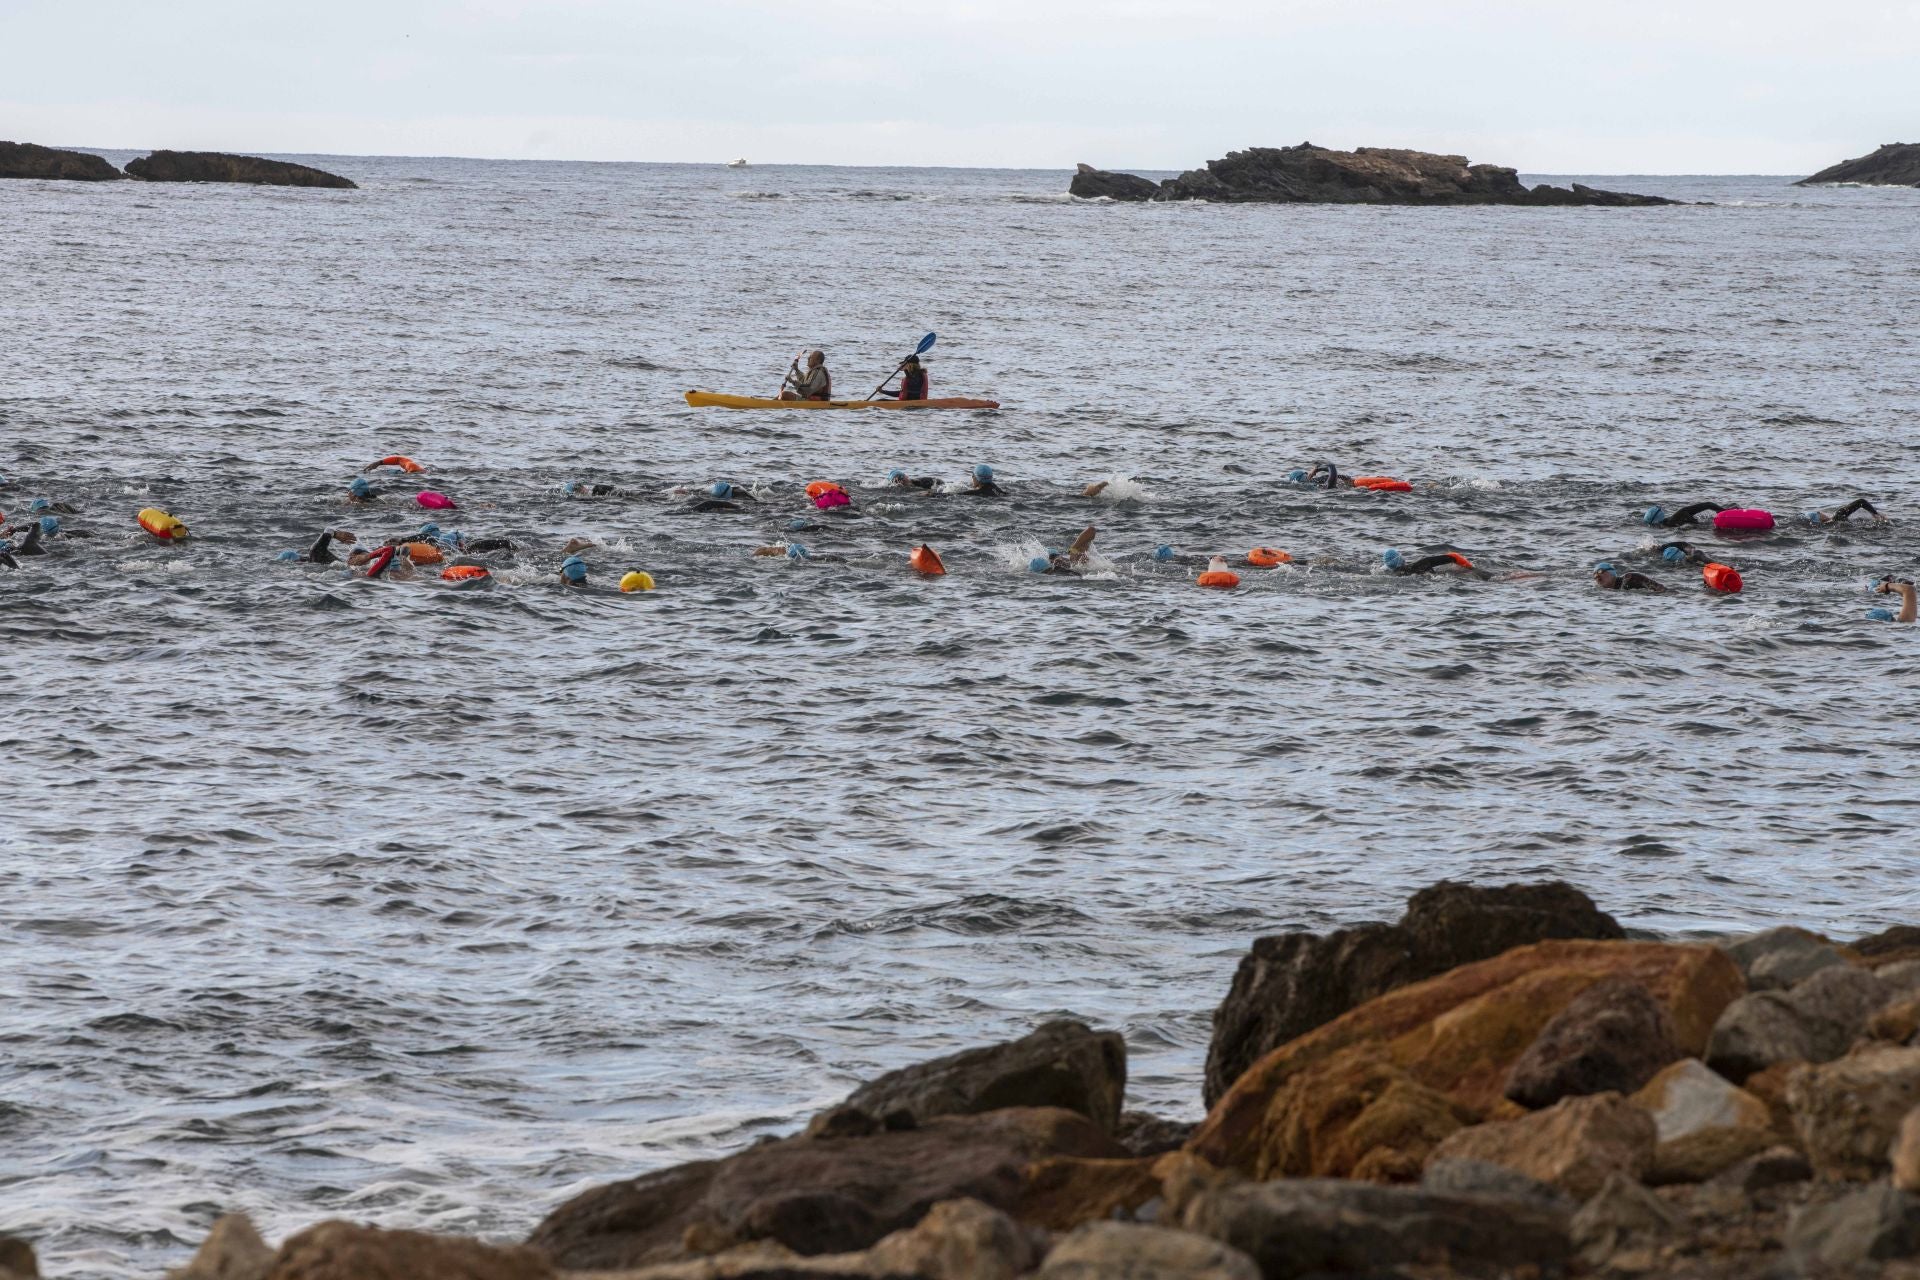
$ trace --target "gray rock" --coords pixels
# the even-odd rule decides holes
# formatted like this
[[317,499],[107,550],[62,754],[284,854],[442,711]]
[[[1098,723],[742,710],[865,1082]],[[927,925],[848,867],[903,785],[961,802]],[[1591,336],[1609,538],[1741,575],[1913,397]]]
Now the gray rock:
[[1305,143],[1292,147],[1258,147],[1236,152],[1163,182],[1155,199],[1229,202],[1453,205],[1504,204],[1555,206],[1572,205],[1662,205],[1676,203],[1667,199],[1600,190],[1575,184],[1571,189],[1540,185],[1530,189],[1519,181],[1515,169],[1487,164],[1470,165],[1465,157],[1388,148],[1359,148],[1349,153]]
[[1831,1202],[1807,1207],[1793,1213],[1784,1237],[1788,1250],[1803,1269],[1849,1267],[1868,1262],[1908,1258],[1920,1253],[1920,1199],[1882,1183]]
[[1920,959],[1897,962],[1875,969],[1873,974],[1883,982],[1900,992],[1909,992],[1920,991]]
[[1882,145],[1870,155],[1843,161],[1795,184],[1804,186],[1827,183],[1858,183],[1872,185],[1897,185],[1920,186],[1920,144],[1893,143]]
[[1614,1174],[1574,1216],[1571,1223],[1571,1237],[1575,1246],[1590,1265],[1598,1266],[1620,1248],[1638,1237],[1658,1236],[1676,1231],[1682,1223],[1681,1217],[1644,1186],[1620,1174]]
[[1548,939],[1623,939],[1625,931],[1584,893],[1562,882],[1483,887],[1443,881],[1414,894],[1398,924],[1366,924],[1324,935],[1294,933],[1257,939],[1238,967],[1229,993],[1215,1013],[1205,1075],[1205,1101],[1210,1108],[1246,1069],[1266,1053],[1382,994],[1519,946]]
[[1135,202],[1151,200],[1159,192],[1159,183],[1136,175],[1098,170],[1083,163],[1078,165],[1069,188],[1069,195],[1081,198],[1107,198],[1119,201],[1131,201]]
[[1681,1057],[1664,1008],[1642,985],[1622,978],[1606,978],[1581,993],[1547,1024],[1510,1068],[1504,1096],[1533,1110],[1550,1106],[1564,1098],[1612,1091],[1631,1095],[1665,1067]]
[[1423,1170],[1421,1189],[1442,1194],[1484,1195],[1519,1200],[1532,1200],[1571,1213],[1574,1205],[1558,1188],[1503,1165],[1471,1158],[1451,1157],[1431,1161]]
[[1187,1230],[1225,1242],[1254,1259],[1265,1280],[1285,1280],[1322,1273],[1373,1273],[1405,1264],[1444,1265],[1467,1275],[1493,1274],[1529,1265],[1550,1275],[1565,1270],[1571,1251],[1566,1212],[1531,1200],[1499,1200],[1486,1196],[1442,1195],[1424,1190],[1331,1179],[1302,1179],[1226,1186],[1201,1192],[1187,1205],[1182,1220]]
[[1730,1188],[1746,1195],[1783,1186],[1809,1181],[1813,1175],[1811,1164],[1803,1153],[1789,1146],[1782,1145],[1770,1149],[1741,1162],[1715,1176],[1709,1185],[1718,1188]]
[[1128,1111],[1121,1114],[1115,1133],[1115,1138],[1135,1156],[1152,1156],[1166,1153],[1184,1146],[1198,1128],[1198,1122],[1173,1120],[1138,1111]]
[[1037,1274],[1040,1280],[1260,1280],[1260,1270],[1246,1254],[1221,1242],[1187,1232],[1116,1222],[1084,1224],[1059,1241]]
[[1752,991],[1787,989],[1823,968],[1846,963],[1837,947],[1809,931],[1791,926],[1781,926],[1742,938],[1724,947],[1740,967]]
[[845,1108],[853,1108],[898,1129],[908,1120],[920,1124],[939,1116],[976,1114],[1008,1107],[1057,1107],[1083,1114],[1111,1134],[1118,1128],[1127,1072],[1125,1041],[1117,1032],[1095,1032],[1081,1022],[1063,1019],[1050,1022],[1017,1040],[969,1050],[887,1073],[861,1086],[839,1106],[822,1113],[811,1132],[828,1123],[845,1125],[845,1119],[828,1120]]
[[1896,992],[1871,973],[1848,965],[1821,969],[1787,992],[1753,992],[1736,1000],[1722,1013],[1710,1036],[1706,1060],[1711,1068],[1737,1083],[1775,1063],[1801,1061],[1816,1063],[1828,1062],[1843,1054],[1860,1034],[1870,1016]]
[[206,182],[350,189],[358,187],[352,180],[309,166],[255,157],[218,153],[157,150],[147,156],[127,163],[126,174],[142,180],[160,182]]
[[95,181],[123,179],[127,176],[102,157],[95,154],[43,147],[35,144],[0,141],[0,179],[10,178]]

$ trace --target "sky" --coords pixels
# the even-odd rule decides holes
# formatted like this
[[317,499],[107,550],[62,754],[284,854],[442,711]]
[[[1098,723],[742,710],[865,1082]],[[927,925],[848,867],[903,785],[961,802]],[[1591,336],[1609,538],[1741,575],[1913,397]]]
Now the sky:
[[779,0],[331,0],[325,4],[218,0],[0,0],[0,48],[11,51],[0,87],[0,139],[113,149],[178,148],[285,154],[422,155],[593,160],[971,166],[1180,170],[1251,145],[1411,146],[1547,174],[1808,173],[1891,141],[1920,141],[1920,0],[1577,0]]

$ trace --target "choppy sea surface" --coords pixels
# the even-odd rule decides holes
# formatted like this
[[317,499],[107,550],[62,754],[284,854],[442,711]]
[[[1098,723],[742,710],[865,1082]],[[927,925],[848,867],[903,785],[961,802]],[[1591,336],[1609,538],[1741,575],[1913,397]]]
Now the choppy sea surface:
[[[1846,935],[1920,917],[1919,631],[1866,620],[1868,578],[1919,569],[1920,191],[1792,188],[1783,177],[1596,179],[1710,205],[1622,210],[1129,206],[1067,201],[1065,173],[320,159],[360,191],[23,182],[0,183],[0,509],[17,522],[37,496],[73,506],[49,554],[0,573],[0,1229],[32,1238],[56,1276],[150,1276],[182,1258],[221,1210],[251,1211],[270,1237],[328,1215],[511,1238],[580,1188],[787,1129],[867,1075],[1070,1013],[1127,1033],[1133,1106],[1196,1115],[1210,1014],[1253,935],[1396,915],[1407,892],[1440,878],[1570,878],[1633,927],[1684,934],[1792,921]],[[332,525],[376,542],[422,522],[393,478],[371,506],[342,501],[362,465],[400,452],[462,506],[443,526],[514,541],[486,590],[276,562]],[[739,414],[684,406],[689,386],[767,395],[798,348],[824,347],[843,393],[861,394],[929,329],[934,393],[998,398],[1000,413]],[[1746,575],[1734,598],[1661,561],[1637,511],[1699,499],[1793,514],[1866,494],[1894,523],[1697,541]],[[1264,543],[1294,557],[1224,593],[1195,587],[1196,561]],[[1382,549],[1465,552],[1492,580],[1395,579],[1380,572]],[[1286,475],[1319,460],[1414,481],[1408,494],[1301,491]],[[1008,492],[998,500],[880,490],[892,466],[958,483],[984,461]],[[790,531],[816,478],[846,482],[862,515]],[[1028,559],[1098,526],[1086,575],[1033,575]],[[689,513],[684,493],[726,478],[760,497],[745,513]],[[1589,573],[1599,558],[1652,572],[1669,594],[1601,593]],[[184,547],[155,546],[132,521],[148,505],[188,521]],[[560,545],[591,537],[589,590],[559,585]],[[947,577],[918,578],[904,554],[923,540],[944,554]],[[630,496],[569,500],[567,480],[619,484]],[[809,562],[751,554],[788,538],[807,544]],[[654,593],[613,590],[628,568],[654,574]]]

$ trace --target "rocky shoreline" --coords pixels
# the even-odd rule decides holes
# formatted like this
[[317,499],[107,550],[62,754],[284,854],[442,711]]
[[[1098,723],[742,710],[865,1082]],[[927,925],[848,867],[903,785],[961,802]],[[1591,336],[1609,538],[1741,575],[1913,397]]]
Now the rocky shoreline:
[[210,182],[343,189],[357,189],[357,184],[349,179],[313,167],[261,158],[220,153],[158,150],[129,162],[124,172],[97,154],[43,147],[34,144],[0,141],[0,178],[107,181],[130,178],[158,182]]
[[1663,198],[1602,190],[1575,183],[1569,189],[1540,184],[1528,189],[1511,167],[1469,163],[1466,157],[1387,148],[1362,148],[1344,152],[1305,142],[1293,147],[1258,147],[1236,152],[1158,184],[1132,174],[1109,173],[1081,163],[1068,188],[1071,196],[1131,202],[1205,201],[1219,203],[1341,203],[1422,205],[1657,206],[1680,203]]
[[1794,185],[1805,186],[1837,183],[1920,187],[1920,144],[1893,143],[1882,145],[1869,155],[1846,160],[1799,181]]
[[[939,1280],[1287,1280],[1339,1276],[1426,1280],[1448,1277],[1920,1277],[1920,928],[1901,927],[1843,944],[1791,927],[1713,943],[1636,939],[1580,891],[1562,883],[1478,887],[1444,882],[1415,894],[1399,922],[1257,939],[1213,1019],[1203,1122],[1186,1125],[1125,1111],[1126,1051],[1121,1035],[1060,1019],[1019,1038],[894,1071],[867,1083],[794,1135],[592,1189],[559,1206],[518,1246],[324,1221],[271,1248],[244,1217],[224,1217],[173,1280],[796,1280],[804,1276]],[[0,1280],[37,1275],[27,1244],[0,1239]]]

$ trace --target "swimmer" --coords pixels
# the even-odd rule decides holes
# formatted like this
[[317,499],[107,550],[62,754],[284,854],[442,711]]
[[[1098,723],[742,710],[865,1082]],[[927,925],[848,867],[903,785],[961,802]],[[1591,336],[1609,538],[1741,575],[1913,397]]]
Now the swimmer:
[[1596,566],[1594,577],[1596,586],[1608,590],[1645,590],[1663,593],[1667,588],[1647,575],[1637,572],[1620,572],[1609,563],[1603,562]]
[[976,464],[972,471],[972,481],[970,487],[961,491],[964,495],[979,497],[997,497],[1004,496],[1004,491],[995,483],[993,468],[986,463]]
[[1902,623],[1913,623],[1920,614],[1918,610],[1915,585],[1910,581],[1886,575],[1873,589],[1880,594],[1900,594],[1902,606],[1896,614],[1883,610],[1876,610],[1872,616],[1887,615],[1884,620]]
[[1091,499],[1099,497],[1111,484],[1111,480],[1103,480],[1089,484],[1083,488],[1080,496]]
[[1450,551],[1427,556],[1408,562],[1398,550],[1390,549],[1382,554],[1382,561],[1390,574],[1397,576],[1421,576],[1441,572],[1473,577],[1483,581],[1491,578],[1492,574],[1476,567],[1462,554]]
[[937,488],[941,482],[935,477],[911,477],[903,469],[895,468],[888,472],[887,483],[889,487],[918,489],[924,491]]
[[608,483],[590,483],[568,480],[563,486],[562,491],[565,496],[577,499],[588,499],[606,497],[617,497],[626,498],[640,496],[636,492]]
[[1865,497],[1858,497],[1831,512],[1816,509],[1805,512],[1803,518],[1808,525],[1816,527],[1831,524],[1844,523],[1857,512],[1864,511],[1877,523],[1888,522]]
[[10,540],[0,539],[0,566],[16,570],[20,567],[13,555],[13,545]]
[[562,562],[559,569],[559,575],[564,585],[571,587],[586,587],[588,583],[588,570],[585,560],[578,554],[570,554]]
[[357,539],[351,531],[327,529],[321,532],[308,550],[304,558],[306,561],[317,564],[331,564],[339,562],[339,558],[333,554],[330,544],[336,540],[344,544],[353,544]]
[[1078,535],[1065,552],[1050,551],[1045,557],[1036,557],[1028,563],[1033,572],[1078,574],[1082,573],[1097,532],[1096,526],[1088,526]]
[[36,515],[50,514],[69,515],[78,514],[78,509],[65,502],[51,501],[43,496],[32,500],[29,507],[30,512]]
[[44,520],[29,522],[24,528],[22,540],[13,547],[15,554],[25,556],[35,556],[49,554],[43,543],[43,538],[46,532]]
[[378,498],[381,492],[368,483],[364,477],[356,476],[350,484],[347,497],[348,501],[358,503],[369,502]]
[[766,545],[754,547],[753,554],[756,558],[784,558],[796,564],[803,562],[844,563],[846,557],[835,555],[816,556],[803,544],[796,542]]
[[1727,509],[1723,505],[1710,502],[1697,502],[1685,506],[1670,514],[1658,505],[1650,506],[1642,516],[1643,523],[1650,526],[1679,527],[1692,524],[1700,515],[1710,513],[1716,514]]
[[414,576],[410,559],[404,549],[391,545],[387,545],[372,553],[357,552],[349,557],[349,565],[357,563],[364,565],[364,576],[370,579],[388,577],[399,580],[410,579]]
[[742,501],[757,502],[751,495],[740,490],[729,482],[723,480],[714,482],[707,491],[705,496],[696,497],[680,509],[680,513],[723,512],[740,512],[745,509],[738,504]]
[[1683,541],[1663,543],[1659,549],[1663,559],[1671,562],[1693,564],[1704,564],[1712,561],[1712,556],[1693,545]]

